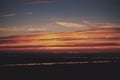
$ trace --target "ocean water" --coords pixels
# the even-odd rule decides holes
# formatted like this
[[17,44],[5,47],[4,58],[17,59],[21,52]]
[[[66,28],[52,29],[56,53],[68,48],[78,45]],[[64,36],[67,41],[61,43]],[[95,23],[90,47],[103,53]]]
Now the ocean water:
[[0,80],[47,80],[45,79],[50,80],[72,80],[70,79],[74,80],[83,79],[87,80],[88,78],[93,80],[94,78],[94,80],[98,79],[105,80],[107,76],[107,79],[110,79],[111,77],[115,78],[119,77],[120,69],[119,70],[120,66],[119,63],[108,63],[92,64],[64,64],[48,65],[41,65],[43,66],[38,65],[39,63],[35,65],[32,65],[34,64],[28,66],[28,64],[26,64],[22,65],[22,64],[19,66],[5,66],[0,67]]
[[[85,80],[89,78],[90,80],[94,79],[97,80],[98,78],[102,80],[107,80],[111,77],[114,76],[114,80],[119,76],[120,70],[120,59],[119,55],[96,55],[81,55],[77,54],[67,55],[66,54],[62,55],[48,55],[30,54],[9,54],[5,54],[0,56],[0,80],[47,80],[45,79],[50,80],[75,80],[80,79],[78,80],[84,79]],[[107,77],[107,79],[104,78]]]

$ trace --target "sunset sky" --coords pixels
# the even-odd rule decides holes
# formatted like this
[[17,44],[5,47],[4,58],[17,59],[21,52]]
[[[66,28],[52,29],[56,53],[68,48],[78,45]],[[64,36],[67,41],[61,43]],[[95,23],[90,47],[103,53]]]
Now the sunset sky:
[[0,51],[31,51],[48,52],[50,51],[54,53],[62,52],[71,53],[88,52],[86,53],[99,52],[119,52],[120,46],[120,4],[119,6],[120,2],[119,0],[1,0],[0,3]]

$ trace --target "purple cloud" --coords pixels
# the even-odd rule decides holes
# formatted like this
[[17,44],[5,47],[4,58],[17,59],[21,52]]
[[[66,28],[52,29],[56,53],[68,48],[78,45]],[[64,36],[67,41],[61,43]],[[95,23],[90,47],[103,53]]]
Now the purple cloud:
[[34,13],[31,12],[27,12],[26,14],[30,15]]
[[0,17],[9,17],[16,16],[16,14],[14,13],[10,14],[8,14],[0,15]]

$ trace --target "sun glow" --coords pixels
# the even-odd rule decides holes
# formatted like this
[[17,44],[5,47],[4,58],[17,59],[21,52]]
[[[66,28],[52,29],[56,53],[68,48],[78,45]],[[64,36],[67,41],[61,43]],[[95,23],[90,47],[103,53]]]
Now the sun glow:
[[[71,53],[88,52],[99,52],[103,51],[105,52],[114,51],[118,51],[120,48],[120,41],[119,37],[120,33],[119,32],[109,33],[109,30],[106,30],[106,32],[104,30],[104,33],[96,31],[76,32],[67,32],[52,34],[44,34],[29,36],[21,36],[5,38],[1,38],[0,40],[4,42],[2,43],[0,43],[0,51],[10,50],[11,51],[33,51],[46,52],[50,52],[50,51],[54,53],[64,52],[66,53],[73,52]],[[116,40],[116,36],[118,37]],[[107,31],[108,34],[106,34]],[[98,33],[95,33],[96,32]]]

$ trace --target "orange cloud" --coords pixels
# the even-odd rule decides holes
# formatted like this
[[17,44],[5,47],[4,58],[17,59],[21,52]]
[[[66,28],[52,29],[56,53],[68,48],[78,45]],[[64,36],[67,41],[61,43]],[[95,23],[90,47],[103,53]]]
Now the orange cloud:
[[[94,53],[105,52],[120,52],[119,50],[120,48],[120,30],[117,30],[117,28],[113,29],[101,29],[88,31],[78,32],[65,32],[53,34],[43,34],[37,35],[21,36],[5,37],[1,37],[0,40],[0,51],[26,51],[30,52],[31,51],[36,52],[36,51],[40,52],[44,52],[49,53],[49,52],[58,53],[67,53],[71,52],[76,53],[83,53],[81,52],[87,53],[91,52],[89,53],[96,52]],[[111,32],[112,30],[112,34]],[[117,39],[116,37],[117,35]]]

